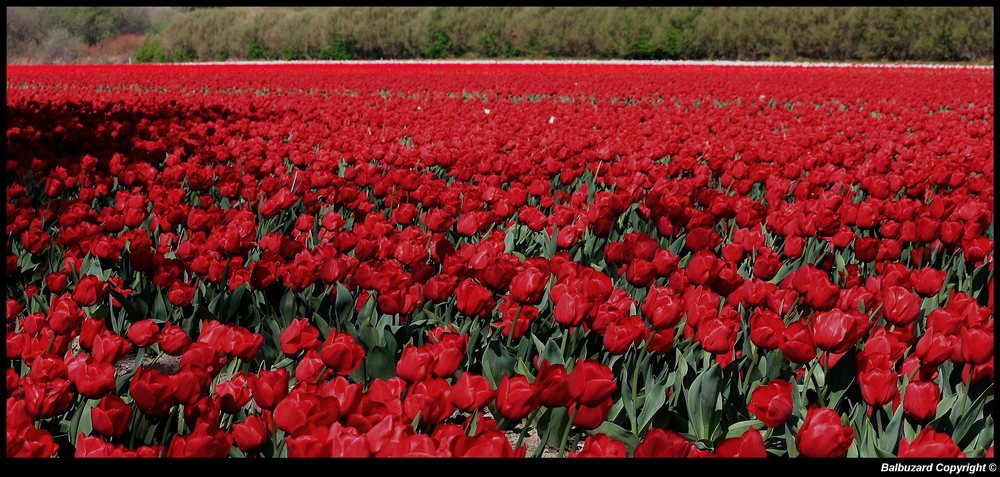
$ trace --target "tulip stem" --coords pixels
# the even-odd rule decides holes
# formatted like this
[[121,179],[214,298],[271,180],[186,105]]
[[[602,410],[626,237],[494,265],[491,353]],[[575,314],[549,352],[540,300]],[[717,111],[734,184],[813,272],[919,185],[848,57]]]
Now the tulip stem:
[[522,428],[519,434],[519,436],[513,448],[515,450],[521,446],[529,428],[529,424],[533,421],[540,409],[540,408],[531,412],[529,416],[523,421]]
[[[178,408],[175,408],[163,422],[164,427],[163,432],[161,438],[161,442],[165,443],[168,442],[168,437],[170,429],[169,423],[174,417],[178,415]],[[183,420],[183,412],[180,412],[181,415],[179,416],[180,420]]]
[[472,416],[466,426],[466,434],[471,436],[474,432],[474,426],[476,426],[479,414],[477,410]]
[[823,372],[824,382],[823,391],[817,388],[818,395],[819,393],[820,401],[822,406],[827,406],[825,389],[828,387],[829,379],[828,375],[830,354],[829,352],[822,352],[819,358],[821,367]]
[[322,381],[327,369],[325,365],[320,368],[320,372],[318,373],[318,377],[315,382],[314,384],[320,384]]
[[[644,342],[639,351],[634,368],[634,372],[632,376],[631,389],[631,397],[634,409],[638,407],[638,390],[637,392],[638,384],[638,377],[641,365],[647,353],[646,343]],[[632,420],[631,425],[633,434],[638,435],[638,425],[637,420]]]
[[746,394],[753,370],[756,368],[758,361],[757,347],[752,342],[750,345],[751,354],[749,358],[750,365],[747,370],[744,376],[740,381],[740,385],[739,387],[742,394]]
[[872,406],[872,410],[876,417],[877,433],[881,436],[883,432],[882,420],[881,415],[881,409],[876,406]]
[[811,362],[806,363],[806,369],[803,378],[803,388],[801,394],[801,402],[802,406],[807,407],[807,393],[809,385],[811,378],[813,367]]
[[515,332],[517,323],[523,307],[523,305],[519,305],[517,312],[509,330],[506,341],[506,348],[511,346],[512,339]]
[[274,457],[281,457],[281,453],[284,449],[286,442],[287,441],[283,438],[276,448],[275,451]]
[[573,422],[579,411],[581,405],[579,403],[575,403],[577,404],[574,410],[570,416],[560,441],[560,445],[557,454],[561,457],[565,456],[564,450],[572,427],[573,427]]

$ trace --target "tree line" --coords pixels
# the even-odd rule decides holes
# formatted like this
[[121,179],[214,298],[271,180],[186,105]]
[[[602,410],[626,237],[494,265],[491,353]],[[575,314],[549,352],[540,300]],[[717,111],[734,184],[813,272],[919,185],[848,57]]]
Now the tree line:
[[[67,45],[66,37],[82,44],[95,44],[118,32],[140,30],[147,36],[134,55],[139,62],[255,60],[298,60],[408,58],[592,58],[889,61],[958,61],[993,62],[993,9],[989,7],[385,7],[308,7],[286,8],[245,7],[173,8],[169,12],[119,7],[21,8],[42,19],[28,25],[23,18],[32,15],[17,11],[12,25],[12,8],[8,7],[8,62],[14,48]],[[150,19],[155,12],[160,19],[155,25]]]

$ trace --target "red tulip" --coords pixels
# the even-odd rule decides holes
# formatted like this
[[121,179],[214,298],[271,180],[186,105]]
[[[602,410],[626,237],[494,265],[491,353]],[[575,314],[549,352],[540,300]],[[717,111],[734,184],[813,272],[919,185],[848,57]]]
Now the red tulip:
[[749,324],[750,330],[750,338],[752,343],[764,350],[771,350],[778,349],[785,329],[785,324],[777,314],[769,310],[758,310],[751,315]]
[[473,317],[486,317],[491,313],[495,303],[492,293],[488,289],[472,279],[465,279],[454,292],[457,299],[457,307],[459,311],[465,315]]
[[497,390],[496,405],[501,415],[511,421],[517,421],[526,417],[540,405],[539,398],[525,376],[519,375],[512,378],[504,375]]
[[857,313],[845,313],[837,308],[829,311],[814,314],[811,319],[811,328],[813,339],[817,347],[830,353],[839,354],[844,353],[853,347],[868,330],[869,321],[867,316]]
[[175,434],[168,448],[167,457],[198,457],[219,458],[227,456],[233,444],[233,437],[217,428],[212,428],[209,423],[199,422],[191,434],[184,436]]
[[510,283],[510,289],[511,297],[520,304],[529,305],[534,305],[539,302],[549,279],[550,274],[546,271],[526,263],[519,268],[519,270]]
[[151,319],[146,319],[134,323],[127,329],[127,337],[135,345],[139,347],[147,347],[157,342],[159,334],[159,325]]
[[844,457],[854,438],[854,432],[852,428],[842,424],[841,417],[836,411],[827,408],[814,407],[808,410],[804,423],[800,427],[796,436],[796,447],[802,456],[819,458]]
[[940,397],[941,392],[937,384],[933,381],[911,381],[906,387],[903,399],[903,404],[906,415],[914,419],[921,421],[929,420],[935,416]]
[[576,401],[586,406],[596,406],[613,394],[618,389],[611,371],[607,366],[596,361],[589,360],[578,360],[569,377],[569,389],[571,397]]
[[286,369],[282,368],[269,371],[265,370],[260,372],[257,379],[252,386],[252,393],[254,401],[263,409],[271,410],[288,394],[288,383],[290,375]]
[[929,267],[925,267],[921,269],[913,272],[914,280],[914,290],[921,295],[927,297],[935,296],[940,292],[946,277],[946,272],[943,270],[939,270]]
[[751,398],[748,409],[754,416],[770,428],[776,428],[782,425],[791,414],[793,405],[792,396],[793,388],[791,383],[781,380],[775,380],[768,384],[757,387],[751,394]]
[[105,296],[107,288],[107,284],[96,276],[88,274],[81,277],[73,292],[73,300],[78,304],[85,307],[94,305]]
[[496,393],[491,387],[485,377],[466,372],[460,375],[457,381],[451,388],[450,397],[451,403],[457,408],[465,412],[473,412],[483,407],[494,399]]
[[579,458],[594,457],[601,458],[616,457],[623,458],[627,456],[626,447],[622,442],[615,440],[602,433],[599,433],[594,435],[588,436],[584,443],[582,450],[579,453],[571,452],[567,455],[570,457],[581,457]]
[[887,290],[883,290],[884,313],[887,320],[899,326],[906,326],[915,321],[920,315],[920,299],[915,295],[904,288],[899,286],[893,286]]
[[364,349],[348,334],[331,330],[324,344],[319,350],[322,361],[336,374],[345,375],[349,374],[359,367],[365,355]]
[[689,457],[695,456],[697,449],[693,444],[685,439],[674,431],[656,428],[652,428],[645,437],[635,449],[633,456],[637,458],[666,457],[670,458]]
[[570,380],[564,366],[559,364],[552,364],[547,361],[542,361],[538,363],[538,373],[533,384],[539,397],[541,404],[549,408],[564,407],[569,405],[572,401],[569,388]]
[[411,383],[419,382],[427,378],[430,374],[434,362],[434,358],[430,350],[424,347],[418,347],[411,345],[407,345],[404,349],[396,367],[397,376]]
[[314,349],[320,345],[319,336],[319,330],[309,324],[307,319],[294,319],[290,325],[280,334],[280,344],[282,353],[288,356],[293,356],[303,350]]
[[779,341],[779,346],[784,357],[790,361],[802,364],[807,363],[816,357],[817,351],[810,329],[804,320],[798,320],[788,325],[783,332]]
[[716,446],[715,454],[722,457],[755,458],[767,458],[767,453],[761,432],[750,427],[741,437],[736,437],[725,439]]
[[905,436],[899,443],[899,448],[898,457],[903,458],[955,458],[966,457],[966,454],[956,445],[948,434],[936,432],[933,428],[927,427],[922,430],[911,443]]
[[91,421],[94,431],[106,437],[112,438],[121,436],[127,429],[132,412],[132,408],[116,395],[108,395],[101,399],[99,403],[91,409]]

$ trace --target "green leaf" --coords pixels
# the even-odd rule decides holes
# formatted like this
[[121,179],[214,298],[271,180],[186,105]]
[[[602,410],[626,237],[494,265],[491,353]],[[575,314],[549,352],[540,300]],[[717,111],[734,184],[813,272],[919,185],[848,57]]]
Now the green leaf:
[[540,434],[540,443],[529,456],[533,458],[540,457],[547,446],[554,447],[558,447],[564,428],[568,423],[566,417],[566,408],[562,407],[553,409],[543,408],[539,414],[536,429],[538,429]]
[[[994,442],[994,419],[990,416],[988,416],[981,422],[983,427],[980,431],[976,439],[972,440],[972,443],[964,449],[966,453],[971,456],[973,455],[972,451],[976,449],[985,449],[992,446]],[[982,456],[982,452],[976,455]]]
[[800,267],[803,262],[804,257],[800,257],[800,258],[790,263],[787,262],[783,265],[772,279],[768,281],[769,283],[776,284],[780,283],[784,278]]
[[[859,457],[877,457],[874,435],[876,431],[869,420],[861,410],[868,407],[865,405],[859,405],[854,408],[854,418],[853,420],[855,432],[855,439],[858,445],[858,453]],[[873,409],[872,412],[881,412],[881,409]]]
[[543,347],[540,342],[541,341],[536,342],[536,346],[541,350],[539,354],[539,362],[547,361],[553,364],[565,365],[565,363],[559,345],[554,339],[550,339]]
[[281,330],[278,325],[274,319],[266,319],[264,321],[271,334],[272,341],[276,344],[281,342],[280,341]]
[[893,458],[896,456],[892,453],[886,451],[876,446],[874,448],[876,456],[880,458]]
[[88,274],[98,276],[102,281],[106,281],[107,277],[101,277],[105,273],[100,263],[100,260],[93,256],[87,255],[80,267],[81,273],[81,277]]
[[558,249],[557,241],[558,231],[558,225],[553,224],[553,230],[551,238],[546,242],[545,247],[545,258],[551,259],[555,254]]
[[889,455],[880,457],[893,457],[900,439],[900,435],[902,426],[903,414],[904,406],[899,405],[893,415],[882,434],[879,442],[878,449]]
[[846,268],[846,263],[840,252],[834,253],[835,263],[836,269],[838,273],[842,273]]
[[324,338],[330,335],[331,328],[329,324],[323,317],[318,314],[314,313],[313,317],[316,325],[316,327]]
[[989,392],[992,387],[992,383],[988,388],[984,389],[980,395],[968,409],[960,417],[952,434],[952,439],[957,443],[962,441],[966,434],[975,422],[981,419],[983,409],[986,403],[993,400],[993,395]]
[[212,299],[209,302],[207,308],[212,314],[218,315],[218,308],[222,299],[224,295],[221,293],[219,293],[214,295]]
[[355,300],[353,296],[343,285],[338,283],[336,287],[335,310],[338,322],[339,323],[350,320],[353,315]]
[[132,302],[132,301],[116,290],[108,286],[107,291],[123,306],[132,322],[140,321],[146,318],[146,315],[141,312]]
[[482,333],[483,329],[479,326],[473,326],[469,334],[469,339],[466,359],[467,363],[472,363],[473,354],[477,347],[478,340]]
[[629,431],[611,422],[605,421],[600,426],[593,430],[588,432],[588,434],[593,435],[601,433],[608,435],[611,438],[623,442],[626,446],[629,455],[631,455],[640,442],[640,438]]
[[169,320],[169,314],[167,310],[166,304],[161,290],[157,287],[156,293],[156,297],[154,300],[153,313],[153,317],[158,320],[164,322]]
[[686,237],[686,233],[682,233],[666,248],[674,255],[678,255],[681,249],[685,242]]
[[369,349],[375,349],[381,347],[382,343],[382,337],[380,331],[371,325],[363,324],[358,329],[361,340]]
[[[969,282],[971,286],[971,296],[979,296],[986,297],[987,285],[989,280],[992,276],[992,264],[987,262],[975,269]],[[984,303],[982,300],[980,303]]]
[[666,380],[660,381],[659,379],[646,387],[645,400],[638,418],[638,427],[640,434],[644,431],[656,413],[663,405],[666,401],[666,395],[667,385]]
[[89,436],[92,432],[92,421],[91,419],[92,415],[91,411],[98,401],[88,400],[83,406],[85,409],[79,421],[79,425],[77,431]]
[[289,287],[282,297],[279,304],[279,310],[282,320],[287,323],[291,321],[295,314],[295,294]]
[[621,392],[623,407],[626,413],[630,426],[634,429],[638,430],[638,424],[636,410],[636,404],[631,398],[632,392],[627,368],[625,369],[621,379]]
[[792,432],[790,424],[785,423],[785,436],[786,446],[788,453],[788,457],[792,458],[798,457],[799,453],[795,444],[795,436]]
[[147,348],[139,348],[136,355],[135,360],[136,364],[131,372],[124,374],[116,379],[116,386],[117,394],[122,394],[126,390],[131,379],[140,367],[143,361],[146,349]]
[[433,324],[437,324],[442,322],[441,318],[431,309],[424,309],[423,312],[426,318],[428,323]]
[[365,366],[367,367],[368,375],[373,378],[390,379],[396,375],[395,368],[395,363],[391,356],[382,348],[377,348],[370,351],[365,358]]
[[236,315],[241,304],[244,296],[247,292],[248,286],[244,284],[239,287],[239,288],[229,295],[223,315],[223,320],[228,321],[230,320]]
[[736,422],[730,425],[727,431],[726,438],[739,437],[746,433],[747,430],[754,427],[756,425],[761,424],[761,421],[754,419]]
[[935,421],[940,418],[944,417],[952,408],[959,397],[957,394],[952,394],[941,399],[937,407],[935,415]]
[[284,368],[296,362],[294,359],[286,357],[274,363],[272,367],[272,369]]
[[515,360],[514,371],[519,374],[527,376],[530,380],[533,376],[533,374],[529,368],[524,360],[520,358]]
[[710,439],[712,429],[710,428],[711,420],[719,394],[719,386],[721,378],[721,368],[715,362],[707,370],[696,377],[690,388],[685,394],[685,399],[689,417],[689,432],[701,439]]
[[836,365],[829,369],[826,378],[827,389],[829,393],[827,397],[827,407],[836,409],[847,392],[851,387],[856,377],[856,371],[854,367],[853,359],[842,359]]
[[504,242],[505,246],[504,251],[508,253],[515,250],[515,235],[518,228],[517,226],[506,228]]
[[[494,342],[484,350],[483,359],[483,368],[485,376],[494,388],[498,386],[504,374],[511,375],[513,370],[513,362],[506,349],[497,342]],[[495,350],[499,347],[499,351]]]
[[85,400],[83,404],[79,405],[73,415],[68,428],[67,436],[71,443],[76,447],[76,440],[81,419],[87,408],[87,401]]

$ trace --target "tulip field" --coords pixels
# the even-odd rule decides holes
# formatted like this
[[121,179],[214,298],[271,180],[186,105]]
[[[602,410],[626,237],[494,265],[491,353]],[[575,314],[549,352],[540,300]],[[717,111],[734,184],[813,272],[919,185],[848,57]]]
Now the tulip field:
[[6,456],[18,457],[992,457],[994,442],[994,69],[926,67],[552,63],[277,64],[6,66]]

